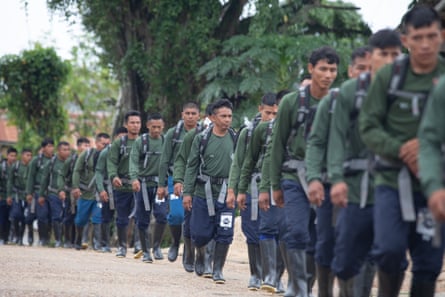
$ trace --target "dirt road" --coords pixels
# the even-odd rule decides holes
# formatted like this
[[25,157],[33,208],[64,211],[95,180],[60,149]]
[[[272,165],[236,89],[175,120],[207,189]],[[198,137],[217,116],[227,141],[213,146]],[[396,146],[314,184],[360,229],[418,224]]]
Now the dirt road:
[[[174,264],[164,260],[149,264],[133,259],[132,248],[125,259],[117,259],[114,253],[98,253],[91,250],[81,251],[70,249],[61,249],[37,247],[23,247],[8,245],[0,246],[0,265],[2,272],[0,279],[0,297],[7,296],[43,296],[47,297],[90,296],[110,297],[115,296],[148,296],[152,297],[179,296],[207,297],[212,296],[272,296],[262,291],[256,292],[248,291],[246,287],[249,275],[247,257],[244,238],[240,231],[239,222],[237,217],[234,241],[230,249],[224,272],[227,284],[221,285],[215,285],[212,280],[198,277],[193,273],[187,273],[182,269],[181,256]],[[408,284],[410,278],[408,273],[401,296],[407,296]],[[444,282],[439,280],[437,291],[445,292]],[[166,258],[167,249],[162,250]],[[442,292],[435,296],[445,296]]]

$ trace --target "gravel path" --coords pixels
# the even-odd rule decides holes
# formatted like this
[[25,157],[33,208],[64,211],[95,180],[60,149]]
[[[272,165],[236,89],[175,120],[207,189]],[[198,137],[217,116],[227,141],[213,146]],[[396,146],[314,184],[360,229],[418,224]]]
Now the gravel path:
[[[133,259],[132,249],[130,249],[127,258],[121,259],[116,258],[114,253],[98,253],[91,250],[78,251],[71,249],[60,249],[37,247],[23,247],[8,245],[0,246],[0,265],[2,272],[0,279],[0,297],[7,296],[57,297],[62,296],[101,296],[105,297],[120,296],[148,296],[152,297],[179,296],[207,297],[212,296],[273,296],[263,291],[256,292],[248,291],[246,287],[249,275],[247,257],[244,238],[240,231],[239,217],[235,224],[235,235],[224,270],[226,285],[217,285],[211,280],[198,277],[193,273],[186,273],[182,266],[181,255],[176,262],[172,263],[165,259],[151,264],[142,263],[140,259]],[[400,296],[408,296],[409,274],[408,273]],[[445,292],[445,277],[441,277],[436,291]],[[445,293],[437,293],[436,297],[445,297]],[[167,257],[167,248],[163,252]],[[287,282],[285,276],[282,281]]]

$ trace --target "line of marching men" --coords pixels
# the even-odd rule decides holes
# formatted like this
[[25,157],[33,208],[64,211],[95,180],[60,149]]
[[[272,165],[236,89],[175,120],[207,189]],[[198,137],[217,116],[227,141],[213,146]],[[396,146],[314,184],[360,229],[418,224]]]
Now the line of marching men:
[[[114,216],[118,240],[116,257],[126,257],[129,221],[134,218],[135,257],[147,263],[163,259],[160,244],[167,224],[173,237],[168,253],[169,262],[177,259],[180,240],[184,240],[183,265],[185,270],[224,284],[223,268],[233,236],[233,226],[236,206],[240,209],[242,230],[246,238],[250,272],[247,288],[292,296],[310,296],[316,279],[318,296],[333,296],[333,282],[337,279],[341,296],[369,296],[375,275],[378,280],[378,296],[398,296],[408,264],[407,251],[412,265],[411,296],[434,296],[436,280],[441,271],[444,247],[444,231],[440,222],[445,219],[442,144],[445,138],[442,96],[445,79],[438,79],[445,71],[445,63],[439,55],[442,33],[440,17],[432,8],[416,5],[402,18],[401,33],[388,29],[378,31],[369,38],[368,45],[354,50],[349,67],[349,79],[336,89],[331,89],[341,59],[331,47],[318,48],[309,53],[308,68],[311,77],[294,92],[267,93],[261,99],[258,114],[237,133],[231,129],[233,104],[222,98],[206,107],[206,121],[199,122],[199,107],[194,103],[184,104],[180,121],[163,135],[164,121],[159,113],[151,113],[145,123],[149,133],[140,135],[141,115],[133,110],[124,115],[126,131],[117,131],[113,143],[106,133],[97,134],[95,148],[90,148],[79,139],[77,154],[70,155],[69,143],[60,141],[53,156],[54,144],[51,139],[44,139],[39,155],[31,159],[31,150],[22,150],[20,161],[14,162],[15,150],[11,149],[1,165],[1,222],[3,240],[7,240],[7,219],[12,222],[16,240],[20,244],[26,225],[37,219],[40,242],[44,245],[49,241],[49,231],[53,230],[56,246],[72,244],[80,250],[86,224],[92,221],[95,249],[109,251],[110,224]],[[288,285],[282,285],[281,277],[287,269]],[[27,241],[33,243],[31,226]],[[156,224],[149,230],[152,214]],[[402,55],[402,45],[409,51]],[[5,215],[5,209],[10,206],[10,214]]]

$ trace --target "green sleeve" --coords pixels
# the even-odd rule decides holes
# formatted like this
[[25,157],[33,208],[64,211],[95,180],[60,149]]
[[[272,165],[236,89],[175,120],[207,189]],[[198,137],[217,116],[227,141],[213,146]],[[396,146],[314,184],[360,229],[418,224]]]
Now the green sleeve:
[[199,134],[194,138],[187,163],[186,169],[184,177],[184,189],[183,187],[184,196],[188,195],[192,196],[194,192],[197,175],[200,162],[199,155],[199,146],[201,138],[201,134]]
[[283,159],[285,153],[287,142],[291,132],[292,118],[292,112],[295,112],[295,106],[293,106],[295,93],[290,93],[283,98],[280,104],[273,129],[271,147],[270,157],[271,159],[269,163],[270,169],[269,173],[270,175],[270,182],[274,191],[280,189],[281,171],[282,167]]
[[[12,166],[9,167],[8,171],[6,189],[6,196],[8,197],[12,197],[12,189],[14,184],[14,180],[15,174],[14,174],[16,163],[13,163]],[[15,162],[19,162],[21,161],[17,161]]]
[[344,178],[343,164],[346,158],[346,146],[348,138],[348,134],[353,133],[350,131],[351,123],[350,115],[352,107],[349,96],[351,96],[347,90],[347,89],[356,85],[356,79],[347,81],[343,84],[338,95],[331,121],[331,126],[329,138],[329,142],[327,152],[327,160],[328,178],[333,184],[345,181]]
[[240,133],[234,155],[231,165],[230,169],[229,178],[228,188],[233,190],[237,192],[239,178],[240,176],[240,172],[246,149],[246,140],[248,128],[244,128]]
[[45,197],[47,193],[47,189],[49,185],[50,170],[51,166],[51,161],[50,161],[43,167],[42,178],[39,193],[39,197]]
[[70,181],[66,180],[68,173],[71,161],[73,156],[71,155],[70,157],[65,160],[62,169],[61,174],[58,175],[57,180],[57,187],[60,189],[65,189],[65,185],[69,186],[70,185]]
[[262,193],[266,193],[270,192],[271,187],[270,176],[270,166],[271,158],[270,154],[271,150],[271,143],[267,144],[266,152],[264,158],[261,170],[261,179],[259,188],[259,192]]
[[100,192],[105,191],[104,187],[104,183],[106,174],[106,164],[107,160],[108,148],[105,148],[104,150],[100,152],[96,166],[96,187],[99,193]]
[[265,132],[264,128],[267,129],[269,122],[265,122],[259,124],[253,132],[251,141],[247,149],[245,157],[241,169],[238,187],[238,193],[245,194],[248,190],[250,181],[256,165],[257,165],[264,142],[265,138]]
[[444,163],[442,146],[445,142],[445,98],[443,94],[445,94],[445,77],[442,77],[439,81],[437,87],[433,89],[427,104],[418,133],[420,145],[419,156],[419,172],[421,184],[426,197],[429,198],[433,192],[444,188],[443,178],[444,174]]
[[184,181],[185,168],[186,168],[187,161],[190,151],[193,140],[196,135],[196,131],[197,130],[193,129],[186,134],[181,144],[177,155],[175,159],[174,164],[173,177],[174,183],[183,183]]
[[108,175],[111,182],[118,174],[119,159],[120,151],[121,139],[119,138],[114,141],[111,145],[107,158],[107,167]]
[[129,174],[131,182],[132,182],[138,179],[139,171],[140,149],[141,151],[141,136],[135,140],[135,141],[131,150],[129,158]]
[[[87,152],[88,151],[83,151],[78,157],[75,163],[72,175],[72,188],[74,189],[79,188],[81,176],[81,174],[83,174],[85,170],[85,160]],[[93,151],[91,151],[91,154],[93,154]],[[93,156],[90,157],[93,158]]]
[[175,127],[168,129],[164,139],[164,143],[162,153],[160,158],[159,167],[159,179],[158,186],[163,187],[167,186],[167,180],[166,180],[168,173],[168,169],[173,157],[173,152],[172,148],[173,144],[172,142],[173,136],[175,129]]
[[399,152],[402,142],[388,133],[385,128],[385,122],[387,115],[388,103],[387,94],[388,82],[390,81],[391,69],[391,65],[387,65],[379,71],[376,74],[368,90],[367,97],[363,104],[359,117],[359,126],[361,137],[366,146],[376,154],[395,159],[398,159]]
[[330,124],[330,111],[331,95],[329,94],[323,98],[318,106],[310,134],[308,140],[305,159],[306,169],[307,169],[306,176],[308,182],[315,180],[321,180],[321,174],[326,166],[326,153]]
[[29,194],[33,194],[34,192],[34,182],[36,171],[38,157],[34,157],[30,163],[29,168],[29,172],[26,183],[26,193]]

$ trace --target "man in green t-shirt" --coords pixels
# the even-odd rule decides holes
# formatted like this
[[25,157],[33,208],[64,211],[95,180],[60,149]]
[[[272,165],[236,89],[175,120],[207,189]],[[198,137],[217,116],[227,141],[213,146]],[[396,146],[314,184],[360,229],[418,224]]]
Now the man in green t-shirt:
[[[174,194],[173,183],[173,165],[180,148],[183,139],[187,132],[197,127],[199,116],[199,108],[197,104],[193,102],[188,102],[183,105],[183,110],[181,114],[181,120],[173,127],[168,130],[165,136],[164,145],[160,159],[159,166],[159,180],[157,192],[158,197],[161,199],[160,203],[164,208],[165,212],[164,216],[158,215],[154,228],[153,241],[153,255],[155,259],[159,260],[163,259],[160,246],[166,223],[168,223],[172,237],[172,242],[168,252],[168,260],[172,262],[176,261],[182,232],[182,226],[184,219],[184,211],[180,197]],[[166,200],[162,199],[167,196]]]
[[213,280],[217,283],[225,283],[222,272],[230,244],[233,239],[233,228],[234,210],[226,206],[227,182],[232,158],[235,139],[230,127],[232,120],[232,104],[226,99],[220,99],[212,105],[212,125],[194,138],[185,173],[183,203],[185,209],[189,211],[193,209],[190,222],[192,240],[197,249],[197,255],[195,263],[195,271],[202,274],[204,269],[205,246],[214,238],[215,242],[213,269]]
[[136,194],[136,223],[139,234],[143,256],[142,261],[146,263],[152,263],[153,261],[150,251],[150,239],[149,228],[152,211],[155,218],[164,214],[162,208],[156,200],[156,196],[159,170],[159,161],[162,150],[164,138],[162,134],[164,127],[164,122],[162,116],[158,113],[152,113],[147,119],[146,125],[148,132],[138,137],[134,143],[130,154],[129,171],[130,178],[133,190]]
[[141,126],[141,117],[139,111],[130,111],[125,114],[125,125],[128,131],[127,135],[113,141],[109,150],[107,158],[107,170],[109,178],[113,186],[113,195],[115,199],[115,206],[117,214],[116,222],[118,238],[118,250],[116,254],[118,258],[126,257],[127,249],[127,229],[129,222],[129,217],[134,205],[134,195],[129,174],[129,158],[133,144],[139,134]]
[[395,60],[394,65],[387,65],[377,72],[369,88],[367,98],[364,103],[359,116],[359,128],[361,138],[367,147],[377,155],[376,164],[374,207],[374,238],[373,251],[378,269],[379,289],[379,296],[397,296],[404,277],[404,272],[408,265],[406,253],[409,249],[412,262],[412,273],[411,296],[434,296],[435,282],[442,268],[443,248],[433,246],[429,227],[425,226],[425,218],[429,216],[426,200],[420,190],[417,165],[418,149],[417,133],[426,99],[428,93],[439,76],[445,72],[445,64],[439,55],[442,39],[441,19],[436,11],[430,7],[416,6],[405,14],[402,20],[402,43],[410,53]]
[[310,241],[309,226],[311,212],[307,192],[304,161],[306,148],[306,140],[310,132],[313,118],[319,101],[325,96],[336,77],[339,60],[339,55],[330,47],[321,47],[311,52],[309,59],[308,68],[312,81],[308,86],[302,87],[296,92],[286,95],[280,103],[272,134],[270,153],[269,171],[274,200],[279,207],[284,207],[285,220],[288,229],[288,233],[285,239],[287,249],[286,254],[288,272],[290,276],[290,281],[284,296],[294,296],[298,294],[304,296],[308,295],[309,289],[306,265],[306,249]]

